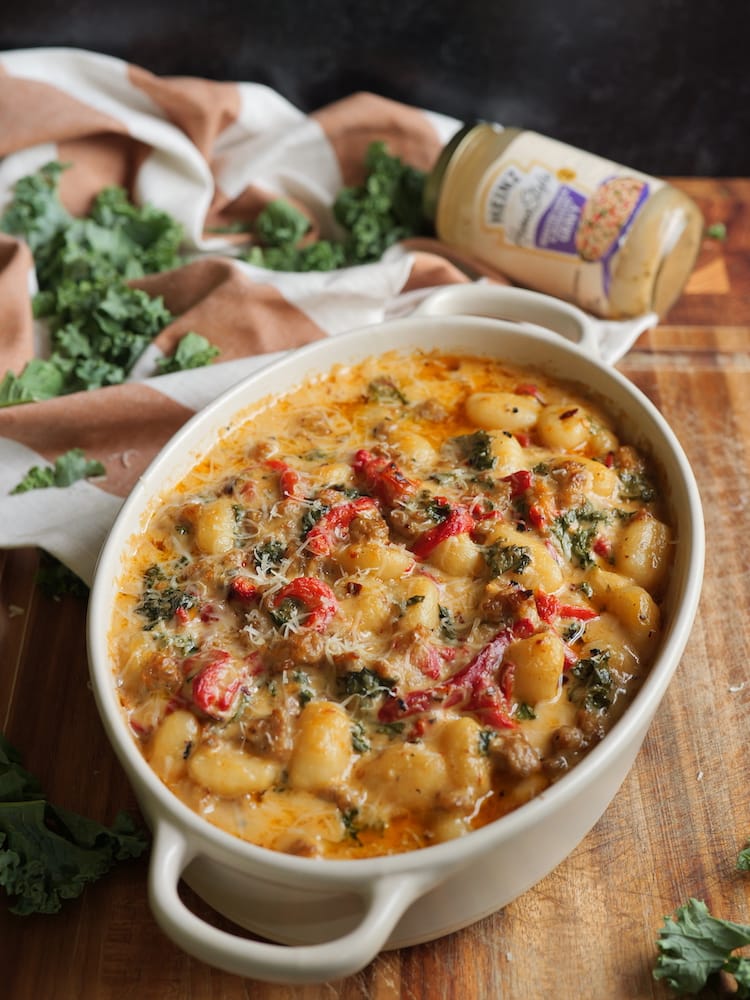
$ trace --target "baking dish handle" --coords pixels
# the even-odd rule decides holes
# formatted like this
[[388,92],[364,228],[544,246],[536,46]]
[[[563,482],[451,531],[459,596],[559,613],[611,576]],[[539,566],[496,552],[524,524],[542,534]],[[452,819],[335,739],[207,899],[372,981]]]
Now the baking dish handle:
[[572,304],[552,296],[519,287],[473,283],[446,286],[429,294],[415,309],[414,314],[435,316],[458,315],[476,315],[522,323],[526,328],[555,332],[601,361],[612,364],[626,353],[641,333],[658,322],[658,316],[653,312],[627,320],[603,320],[595,318]]
[[362,918],[353,930],[336,939],[313,945],[289,946],[247,939],[216,928],[189,910],[179,896],[178,885],[182,872],[199,852],[190,848],[184,836],[163,820],[155,828],[149,874],[149,901],[156,920],[164,932],[187,953],[207,963],[237,975],[269,982],[293,984],[317,983],[349,977],[364,968],[382,949],[395,926],[410,904],[434,886],[439,878],[418,874],[396,875],[377,879],[361,889],[366,905]]

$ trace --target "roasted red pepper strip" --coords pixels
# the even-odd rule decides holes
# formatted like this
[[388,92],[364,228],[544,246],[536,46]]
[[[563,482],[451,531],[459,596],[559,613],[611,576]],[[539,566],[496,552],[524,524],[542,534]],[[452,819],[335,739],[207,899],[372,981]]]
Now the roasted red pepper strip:
[[309,577],[298,577],[279,590],[275,596],[273,603],[277,607],[285,600],[290,599],[301,604],[309,612],[303,626],[314,631],[323,631],[338,609],[338,602],[331,588],[323,581],[317,578]]
[[496,728],[513,728],[518,724],[510,717],[507,701],[497,675],[507,648],[514,639],[530,635],[533,631],[533,624],[526,619],[522,619],[513,626],[502,630],[463,668],[440,684],[430,689],[412,691],[401,697],[393,693],[380,708],[378,715],[379,720],[385,723],[430,710],[440,700],[445,708],[461,704],[462,710],[475,713],[483,722]]
[[510,484],[511,488],[511,499],[515,499],[524,494],[530,487],[532,483],[532,473],[528,470],[519,470],[506,476],[502,477],[502,481]]
[[377,456],[364,449],[360,449],[356,452],[352,465],[354,472],[364,480],[369,492],[375,496],[387,506],[392,507],[402,500],[416,492],[419,484],[407,478],[393,461],[383,456]]
[[306,543],[309,550],[316,555],[327,555],[331,550],[332,543],[337,536],[342,539],[354,518],[364,511],[378,509],[375,501],[370,497],[360,497],[350,502],[343,503],[334,507],[321,517],[319,521],[311,528],[306,537]]
[[238,576],[233,578],[229,586],[229,598],[237,600],[244,603],[249,603],[259,595],[259,587],[246,577]]
[[279,488],[283,498],[289,498],[300,499],[295,492],[300,480],[300,474],[286,463],[281,460],[275,459],[271,459],[267,461],[268,467],[279,473]]
[[412,548],[412,552],[416,558],[422,560],[427,559],[436,546],[448,538],[465,533],[469,533],[475,528],[475,522],[468,509],[458,505],[451,508],[447,517],[438,524],[428,530],[420,537]]
[[211,650],[211,651],[189,659],[185,662],[189,672],[194,663],[207,660],[194,676],[191,683],[192,700],[197,708],[213,718],[220,718],[230,710],[236,698],[242,683],[242,678],[237,673],[231,661],[230,654],[223,650]]
[[568,618],[584,621],[592,620],[598,616],[598,612],[594,609],[579,605],[563,604],[555,595],[547,594],[539,590],[535,595],[535,600],[538,616],[544,621],[550,623],[555,617]]

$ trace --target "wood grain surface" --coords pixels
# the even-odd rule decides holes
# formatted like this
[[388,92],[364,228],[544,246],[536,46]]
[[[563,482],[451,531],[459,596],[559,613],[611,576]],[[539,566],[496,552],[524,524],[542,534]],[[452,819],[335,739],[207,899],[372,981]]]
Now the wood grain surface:
[[[631,773],[605,815],[570,857],[543,881],[505,909],[460,932],[428,944],[382,955],[356,977],[324,985],[295,988],[262,984],[220,972],[185,955],[157,928],[145,897],[147,860],[125,862],[54,916],[16,917],[0,902],[1,996],[11,1000],[100,1000],[190,998],[276,1000],[385,1000],[389,998],[511,998],[515,1000],[634,1000],[671,997],[671,990],[652,979],[656,937],[664,916],[692,895],[705,901],[715,915],[750,924],[750,876],[734,871],[736,857],[750,836],[748,726],[750,711],[750,510],[750,180],[694,180],[676,181],[700,203],[708,223],[725,222],[725,241],[706,239],[688,289],[662,325],[644,335],[617,367],[654,401],[678,435],[695,470],[707,518],[707,559],[702,599],[688,648]],[[0,726],[55,803],[108,823],[122,807],[136,812],[134,797],[104,735],[89,688],[84,637],[85,601],[67,598],[57,603],[42,596],[34,582],[38,556],[32,549],[0,553]],[[230,926],[188,893],[198,913],[222,926]]]

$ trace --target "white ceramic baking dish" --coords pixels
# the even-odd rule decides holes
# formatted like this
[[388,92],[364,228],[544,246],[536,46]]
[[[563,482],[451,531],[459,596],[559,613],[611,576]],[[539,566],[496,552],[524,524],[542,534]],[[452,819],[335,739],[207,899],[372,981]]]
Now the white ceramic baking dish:
[[[402,947],[448,934],[501,908],[544,877],[574,849],[600,817],[630,769],[687,642],[700,595],[704,555],[702,511],[694,478],[678,441],[651,401],[601,358],[596,326],[577,309],[535,293],[476,287],[472,290],[447,289],[426,300],[417,314],[312,344],[254,373],[196,415],[163,449],[127,499],[101,552],[89,605],[88,641],[93,689],[103,723],[153,832],[149,885],[151,907],[161,928],[188,953],[229,972],[266,981],[304,983],[339,979],[359,971],[382,949]],[[580,383],[606,404],[626,438],[650,452],[657,463],[676,532],[675,559],[666,599],[664,636],[657,658],[635,701],[602,742],[564,778],[518,810],[467,836],[411,853],[364,860],[331,861],[286,855],[250,845],[210,825],[171,794],[143,759],[127,727],[114,686],[107,636],[121,562],[152,501],[183,476],[237,413],[271,392],[284,392],[312,373],[392,349],[409,350],[422,347],[498,356],[516,364],[539,366],[552,376]],[[266,940],[262,942],[225,932],[199,918],[184,905],[177,890],[181,878],[218,912]],[[483,316],[441,315],[458,309]],[[512,321],[486,318],[488,313],[510,317]]]

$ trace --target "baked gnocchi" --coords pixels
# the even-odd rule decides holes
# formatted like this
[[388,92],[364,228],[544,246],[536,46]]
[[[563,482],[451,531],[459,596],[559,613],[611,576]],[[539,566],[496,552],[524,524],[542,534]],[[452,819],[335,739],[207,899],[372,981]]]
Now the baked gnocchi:
[[467,833],[523,804],[566,773],[606,734],[636,693],[660,642],[662,597],[671,562],[672,530],[648,458],[626,441],[598,404],[570,385],[488,358],[427,352],[391,353],[317,377],[240,415],[186,477],[153,507],[123,566],[109,638],[119,697],[134,738],[159,779],[204,818],[237,836],[271,849],[315,857],[354,858],[408,851]]

